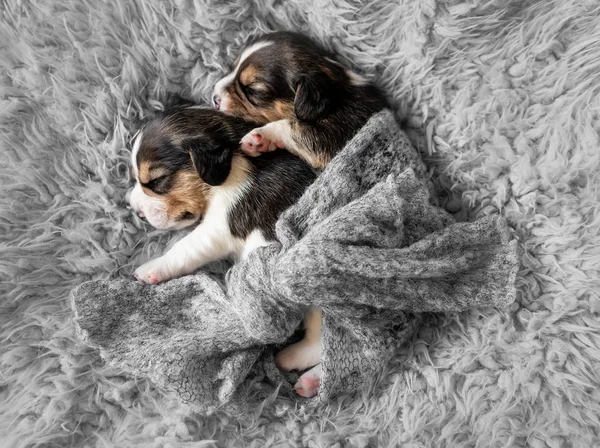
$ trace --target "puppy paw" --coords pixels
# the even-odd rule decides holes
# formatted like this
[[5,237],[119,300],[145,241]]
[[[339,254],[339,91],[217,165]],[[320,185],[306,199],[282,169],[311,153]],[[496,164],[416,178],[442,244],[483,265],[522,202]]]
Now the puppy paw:
[[313,368],[302,375],[297,381],[294,386],[294,389],[297,394],[305,398],[310,398],[315,396],[318,392],[320,385],[321,378],[322,374],[321,366],[319,364]]
[[261,128],[256,128],[244,136],[240,142],[243,152],[253,157],[260,155],[261,153],[273,151],[278,148],[284,147],[283,146],[282,142],[277,140],[277,139],[273,134],[267,125]]
[[164,264],[160,258],[149,261],[138,268],[134,273],[134,277],[141,282],[147,284],[157,284],[168,280],[172,277],[167,273]]
[[278,368],[283,371],[287,371],[296,370],[301,371],[317,365],[320,361],[320,342],[312,343],[303,340],[291,345],[280,351],[275,357],[275,362]]

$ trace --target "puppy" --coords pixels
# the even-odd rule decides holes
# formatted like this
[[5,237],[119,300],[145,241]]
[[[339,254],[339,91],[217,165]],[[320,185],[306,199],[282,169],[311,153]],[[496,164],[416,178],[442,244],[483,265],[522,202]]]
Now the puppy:
[[[219,81],[214,88],[213,101],[215,107],[225,113],[264,124],[245,135],[241,142],[243,152],[254,157],[281,147],[302,158],[315,168],[323,168],[372,115],[387,106],[384,96],[375,85],[338,62],[334,56],[305,36],[290,32],[277,32],[262,36],[249,43],[234,62],[231,73]],[[276,357],[277,364],[283,370],[303,370],[315,366],[301,376],[294,388],[301,395],[307,397],[315,395],[320,384],[320,342],[321,312],[316,309],[308,313],[305,319],[306,334],[303,340],[284,349]]]
[[323,168],[373,114],[387,106],[384,96],[374,84],[337,62],[333,55],[317,45],[306,36],[290,32],[277,32],[259,37],[250,43],[235,61],[231,73],[219,81],[214,88],[213,102],[216,108],[226,113],[266,125],[255,129],[242,138],[242,149],[251,156],[280,148],[284,148],[300,157],[316,168]]
[[162,256],[139,267],[133,275],[142,282],[154,284],[193,272],[206,263],[228,257],[239,260],[256,248],[267,244],[275,239],[275,223],[280,213],[298,200],[315,176],[312,169],[300,159],[283,151],[269,154],[269,157],[249,158],[239,150],[241,138],[255,126],[241,119],[213,110],[194,107],[179,107],[149,122],[141,131],[135,140],[132,152],[132,174],[136,181],[130,197],[130,205],[137,214],[158,229],[180,229],[190,226],[197,226]]

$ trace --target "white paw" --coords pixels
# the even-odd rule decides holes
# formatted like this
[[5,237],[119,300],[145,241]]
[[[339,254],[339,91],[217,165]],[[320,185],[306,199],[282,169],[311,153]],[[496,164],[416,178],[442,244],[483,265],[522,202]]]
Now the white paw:
[[282,148],[283,144],[273,133],[267,125],[260,128],[256,128],[244,136],[240,142],[243,152],[251,156],[255,157],[261,154],[261,153],[273,151],[278,148]]
[[320,365],[318,365],[313,368],[302,375],[297,381],[294,386],[294,389],[297,394],[303,397],[308,398],[314,397],[318,392],[322,375],[322,370]]
[[275,357],[275,362],[278,368],[284,371],[296,370],[301,371],[319,364],[320,360],[320,341],[311,342],[304,339],[299,342],[291,345],[280,351]]
[[157,284],[168,280],[172,278],[165,266],[165,262],[160,258],[158,258],[148,262],[137,268],[133,276],[142,283],[151,284]]

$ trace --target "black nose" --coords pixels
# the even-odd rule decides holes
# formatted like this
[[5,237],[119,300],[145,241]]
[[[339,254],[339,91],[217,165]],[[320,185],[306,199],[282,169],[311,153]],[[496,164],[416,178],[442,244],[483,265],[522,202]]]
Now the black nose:
[[213,95],[212,99],[214,107],[217,109],[219,108],[221,102],[221,98],[220,96],[215,94],[216,95]]

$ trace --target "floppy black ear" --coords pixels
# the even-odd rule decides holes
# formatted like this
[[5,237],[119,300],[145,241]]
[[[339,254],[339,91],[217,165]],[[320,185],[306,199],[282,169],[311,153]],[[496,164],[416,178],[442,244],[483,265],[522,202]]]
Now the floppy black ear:
[[296,88],[296,94],[294,102],[295,113],[298,119],[305,121],[316,121],[324,118],[329,115],[333,107],[335,91],[335,86],[331,79],[324,73],[312,73],[300,76]]
[[233,148],[224,146],[212,138],[202,135],[197,137],[185,139],[182,143],[182,147],[189,152],[193,163],[201,179],[209,185],[216,186],[223,184],[227,178],[230,172],[233,152]]

